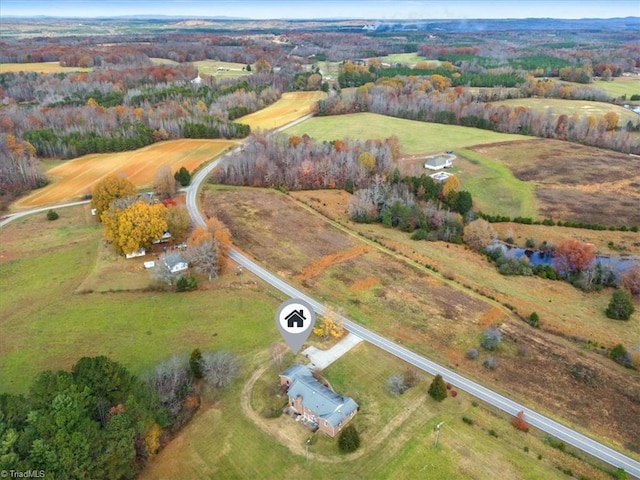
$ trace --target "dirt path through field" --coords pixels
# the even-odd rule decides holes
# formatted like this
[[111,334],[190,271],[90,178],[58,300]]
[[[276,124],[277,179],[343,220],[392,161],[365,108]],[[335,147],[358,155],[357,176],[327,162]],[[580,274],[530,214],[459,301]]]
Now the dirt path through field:
[[[255,371],[243,387],[241,394],[241,407],[244,414],[257,426],[266,433],[274,437],[283,445],[295,454],[305,456],[305,449],[303,445],[295,441],[288,435],[284,432],[276,428],[266,419],[253,410],[250,404],[251,396],[253,388],[258,379],[263,375],[267,368],[263,367]],[[310,458],[316,461],[327,463],[340,463],[357,459],[375,449],[395,430],[402,426],[404,422],[412,416],[418,409],[422,408],[427,396],[425,395],[419,398],[407,408],[394,417],[391,421],[386,424],[382,430],[373,436],[374,440],[360,448],[357,452],[339,457],[332,457],[310,452]]]

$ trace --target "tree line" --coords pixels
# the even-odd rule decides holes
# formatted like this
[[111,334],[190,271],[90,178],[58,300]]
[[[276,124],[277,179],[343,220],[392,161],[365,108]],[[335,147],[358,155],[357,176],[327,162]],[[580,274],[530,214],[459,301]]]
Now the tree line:
[[318,142],[305,135],[301,137],[282,134],[264,135],[260,133],[253,133],[243,144],[241,150],[229,156],[213,173],[212,180],[224,184],[280,188],[290,190],[333,188],[352,189],[356,186],[363,185],[376,174],[387,176],[392,172],[394,162],[399,154],[399,145],[397,137],[393,137],[383,140],[337,140],[330,142]]

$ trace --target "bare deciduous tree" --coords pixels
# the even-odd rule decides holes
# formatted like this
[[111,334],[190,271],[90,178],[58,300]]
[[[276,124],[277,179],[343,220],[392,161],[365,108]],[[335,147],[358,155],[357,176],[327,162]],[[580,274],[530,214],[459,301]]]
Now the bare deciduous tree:
[[208,385],[217,389],[223,388],[229,384],[239,373],[240,369],[240,364],[238,359],[228,352],[224,351],[219,351],[214,353],[205,353],[202,357],[202,365],[204,378]]
[[155,176],[154,185],[154,189],[159,196],[164,199],[173,197],[176,192],[176,180],[171,172],[171,167],[168,165],[163,165],[158,168]]
[[177,415],[181,408],[183,399],[192,390],[192,382],[189,373],[189,363],[187,355],[175,355],[157,365],[151,373],[147,375],[146,382],[158,395],[160,401],[164,408],[173,416]]

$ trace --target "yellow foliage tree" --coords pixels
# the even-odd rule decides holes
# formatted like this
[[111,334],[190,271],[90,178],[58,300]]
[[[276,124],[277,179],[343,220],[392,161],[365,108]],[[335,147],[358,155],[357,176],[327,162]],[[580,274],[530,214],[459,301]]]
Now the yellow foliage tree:
[[370,173],[374,170],[376,163],[376,159],[371,153],[367,152],[362,152],[358,157],[357,161],[358,165],[365,169]]
[[137,194],[136,187],[128,179],[115,175],[109,175],[97,183],[93,189],[92,196],[91,206],[96,209],[96,213],[100,219],[103,213],[108,210],[110,205],[114,200],[134,196]]
[[209,231],[213,239],[218,242],[219,250],[219,265],[224,269],[231,245],[231,233],[226,225],[221,221],[215,217],[211,217],[206,222],[208,231]]
[[149,248],[154,240],[161,238],[167,227],[165,207],[161,204],[148,204],[143,201],[137,201],[123,209],[111,208],[101,216],[105,229],[104,233],[106,238],[111,241],[116,249],[126,254],[135,252],[142,248]]
[[144,444],[147,454],[148,459],[153,458],[160,448],[160,440],[162,433],[162,428],[155,422],[151,427],[146,430],[144,436]]
[[618,114],[614,112],[609,112],[604,115],[605,127],[607,131],[610,131],[615,130],[618,124],[619,118]]
[[317,320],[312,332],[324,341],[328,340],[330,338],[339,338],[343,336],[345,332],[344,327],[338,313],[331,309],[325,306],[325,314],[322,318]]
[[442,190],[442,196],[446,198],[449,194],[458,191],[460,187],[460,183],[456,175],[452,175],[447,179],[443,185]]
[[441,92],[445,90],[450,84],[450,80],[446,77],[436,74],[435,74],[431,76],[431,80],[434,86],[437,90]]
[[167,224],[167,230],[171,233],[172,237],[175,242],[182,242],[186,237],[191,223],[191,219],[188,212],[184,206],[168,206],[165,213],[165,217]]

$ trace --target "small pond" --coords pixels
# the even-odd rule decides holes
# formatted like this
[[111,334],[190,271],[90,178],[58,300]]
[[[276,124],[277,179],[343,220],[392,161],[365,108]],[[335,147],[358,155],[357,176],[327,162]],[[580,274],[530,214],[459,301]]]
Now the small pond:
[[[500,247],[506,256],[512,256],[519,259],[524,256],[528,257],[529,263],[533,265],[550,265],[556,267],[552,253],[548,252],[542,252],[537,250],[515,247],[499,242],[495,242],[488,246],[489,251]],[[596,255],[594,262],[610,267],[617,275],[624,273],[630,269],[634,265],[640,265],[640,257],[626,256],[612,256]]]

